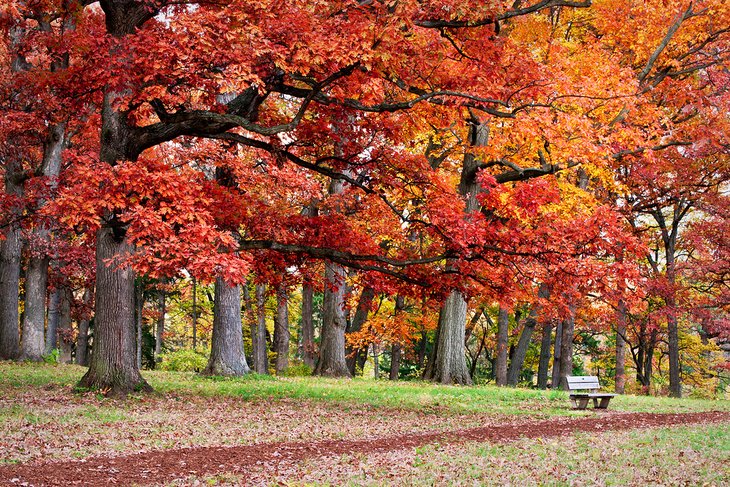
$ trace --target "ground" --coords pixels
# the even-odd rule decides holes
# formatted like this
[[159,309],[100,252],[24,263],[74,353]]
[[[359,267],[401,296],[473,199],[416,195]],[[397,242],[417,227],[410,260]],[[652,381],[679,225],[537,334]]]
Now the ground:
[[412,485],[519,485],[530,484],[565,485],[730,485],[730,401],[677,400],[628,396],[615,398],[608,411],[571,411],[565,393],[478,387],[470,388],[353,380],[251,377],[237,380],[215,380],[187,374],[155,373],[145,374],[159,394],[134,396],[122,402],[73,389],[84,370],[78,367],[19,365],[0,363],[0,484],[5,485],[365,485],[403,484]]

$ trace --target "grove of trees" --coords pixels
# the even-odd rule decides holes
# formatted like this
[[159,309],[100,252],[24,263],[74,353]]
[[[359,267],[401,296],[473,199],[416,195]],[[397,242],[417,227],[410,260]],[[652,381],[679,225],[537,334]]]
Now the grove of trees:
[[730,359],[720,351],[730,341],[730,5],[720,0],[549,0],[480,2],[411,0],[215,0],[7,0],[0,8],[0,170],[5,186],[0,195],[0,359],[73,362],[89,366],[79,385],[117,395],[150,389],[139,369],[158,366],[165,353],[180,349],[201,350],[208,358],[200,373],[231,376],[301,370],[324,376],[350,377],[374,365],[374,374],[468,385],[475,381],[560,387],[566,374],[595,372],[618,391],[715,394],[730,384]]

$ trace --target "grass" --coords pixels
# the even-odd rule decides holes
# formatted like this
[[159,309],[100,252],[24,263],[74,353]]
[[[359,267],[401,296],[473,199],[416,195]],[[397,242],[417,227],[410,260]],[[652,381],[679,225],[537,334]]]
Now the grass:
[[[122,455],[133,451],[214,445],[234,445],[264,442],[370,438],[377,436],[395,436],[419,431],[450,430],[512,422],[541,420],[556,416],[587,416],[595,411],[571,411],[565,392],[502,388],[491,386],[464,387],[435,385],[431,383],[260,376],[252,375],[240,379],[207,378],[188,373],[146,371],[142,373],[159,394],[132,396],[125,401],[107,399],[98,394],[73,392],[84,371],[82,367],[0,363],[0,464],[85,458],[94,455]],[[506,444],[427,445],[411,450],[362,456],[352,455],[308,460],[276,471],[277,479],[264,470],[242,479],[230,474],[195,479],[210,485],[248,483],[298,485],[379,485],[397,482],[410,485],[513,484],[571,485],[576,484],[696,484],[721,485],[730,483],[730,425],[722,424],[572,436],[539,440],[520,440]],[[622,396],[611,401],[611,410],[634,412],[683,412],[730,409],[730,401]]]
[[[142,373],[156,391],[162,394],[178,394],[211,397],[219,396],[239,398],[250,401],[283,399],[334,402],[344,406],[348,405],[444,412],[448,411],[455,414],[488,413],[512,415],[534,415],[547,416],[588,414],[569,410],[566,392],[561,391],[544,391],[528,389],[499,388],[494,386],[463,387],[438,385],[424,382],[396,382],[359,379],[345,380],[305,377],[272,377],[253,374],[242,378],[208,378],[189,373],[146,371]],[[86,370],[76,366],[58,366],[0,363],[0,387],[21,389],[31,387],[73,387]],[[611,403],[611,409],[623,411],[680,412],[711,410],[730,410],[730,401],[719,401],[695,399],[677,399],[627,395],[615,398]]]
[[521,440],[501,445],[471,443],[444,447],[429,445],[411,452],[371,455],[367,457],[349,456],[337,462],[351,465],[348,472],[318,460],[306,462],[287,475],[298,480],[287,484],[293,486],[318,485],[383,485],[391,483],[395,477],[401,485],[539,485],[554,486],[587,485],[726,485],[730,480],[730,424],[720,424],[605,433],[544,440]]

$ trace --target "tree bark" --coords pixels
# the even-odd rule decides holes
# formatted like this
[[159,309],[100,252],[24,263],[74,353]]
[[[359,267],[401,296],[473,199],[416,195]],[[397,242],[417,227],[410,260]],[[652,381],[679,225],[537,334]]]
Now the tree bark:
[[313,369],[315,365],[316,357],[316,353],[314,339],[313,312],[313,299],[314,291],[311,283],[305,282],[302,288],[302,358],[304,364]]
[[45,257],[30,257],[28,264],[28,268],[26,272],[25,293],[25,298],[21,345],[21,359],[37,362],[42,360],[42,356],[45,352],[45,340],[44,335],[46,312],[46,307],[49,259]]
[[214,312],[214,318],[211,343],[211,352],[207,367],[202,373],[206,375],[227,376],[242,376],[250,371],[244,355],[241,312],[241,290],[239,285],[232,286],[226,283],[221,277],[217,277],[215,283]]
[[466,323],[467,303],[460,291],[455,290],[450,293],[442,307],[439,318],[437,340],[427,372],[426,378],[432,381],[448,384],[454,383],[464,385],[471,385],[472,383],[465,357],[464,339]]
[[[367,285],[361,292],[357,308],[349,327],[347,333],[359,332],[366,321],[371,308],[375,293],[374,289]],[[346,355],[346,362],[351,375],[355,376],[358,366],[362,371],[363,358],[367,359],[367,346],[363,349],[354,349],[347,346]]]
[[[436,344],[429,364],[424,375],[425,379],[446,383],[452,381],[459,384],[472,384],[467,367],[464,340],[465,335],[467,303],[462,293],[457,290],[453,290],[442,306],[439,321]],[[459,185],[459,192],[466,200],[465,210],[466,215],[479,210],[478,195],[482,190],[476,178],[478,171],[479,161],[474,154],[467,152],[464,156]],[[483,147],[488,144],[489,134],[489,126],[474,119],[470,121],[469,135],[470,145],[474,147]]]
[[74,342],[71,315],[71,303],[72,299],[71,290],[66,286],[59,288],[60,298],[59,323],[58,328],[59,348],[60,352],[59,357],[59,363],[68,364],[72,363],[72,354]]
[[625,302],[619,299],[616,315],[617,322],[616,329],[616,356],[615,379],[615,392],[618,394],[624,394],[626,381],[625,367],[626,353],[626,343],[624,339],[627,329],[627,311]]
[[[21,229],[18,221],[12,221],[19,217],[19,211],[12,211],[10,217],[11,221],[4,234],[4,240],[0,240],[0,360],[10,360],[15,359],[20,355],[19,318],[19,294],[21,262]],[[6,167],[5,184],[6,194],[18,196],[22,195],[22,185],[15,180],[15,172],[13,166],[7,163],[11,167]]]
[[141,279],[137,279],[135,285],[135,314],[136,336],[136,356],[137,366],[140,370],[142,366],[143,331],[142,329],[143,323],[144,293],[143,285]]
[[257,284],[255,288],[257,305],[257,321],[251,325],[253,365],[255,373],[262,374],[268,374],[268,361],[266,341],[266,322],[265,307],[266,289],[264,284]]
[[136,342],[134,330],[134,273],[130,266],[116,259],[126,258],[133,252],[133,248],[123,235],[115,234],[115,230],[107,225],[97,231],[96,266],[95,318],[94,329],[94,348],[90,362],[90,368],[80,381],[82,387],[107,391],[112,397],[123,397],[133,391],[141,391],[150,392],[152,389],[142,377],[137,366],[135,354]]
[[570,316],[563,321],[561,344],[560,371],[560,384],[563,389],[568,390],[567,379],[565,378],[569,375],[572,375],[573,363],[573,347],[575,320],[575,308],[571,306]]
[[[28,262],[25,280],[25,293],[24,312],[22,328],[21,355],[22,360],[40,361],[44,352],[45,344],[44,337],[49,259],[42,247],[40,255],[32,252]],[[66,146],[66,123],[59,123],[51,126],[44,147],[44,152],[41,171],[44,176],[50,178],[52,187],[57,187],[55,182],[60,172],[63,151]],[[49,231],[42,223],[33,227],[30,239],[31,244],[45,247],[49,239]],[[54,70],[68,67],[66,58],[61,64],[54,63]],[[45,203],[40,201],[39,206]]]
[[[319,355],[314,371],[315,375],[338,377],[351,377],[346,361],[345,350],[346,341],[345,336],[347,322],[345,313],[347,286],[345,268],[338,264],[328,261],[325,265],[325,278],[323,310],[323,317]],[[343,181],[333,179],[330,183],[328,190],[330,195],[342,194],[343,190]]]
[[55,349],[59,349],[59,340],[58,333],[61,305],[61,291],[59,286],[58,286],[52,290],[49,297],[48,312],[48,325],[45,340],[45,354],[48,355]]
[[277,310],[275,322],[273,344],[276,355],[275,368],[277,375],[281,373],[287,369],[289,365],[289,353],[290,339],[289,324],[288,301],[287,291],[283,283],[277,290],[276,299],[277,297]]
[[538,380],[537,384],[539,389],[546,389],[548,380],[549,364],[551,356],[552,332],[552,320],[546,320],[542,327],[542,336],[538,372]]
[[507,385],[507,361],[509,330],[509,312],[506,308],[500,307],[498,312],[497,329],[497,339],[495,365],[495,378],[497,386],[503,386]]
[[315,375],[338,377],[351,377],[347,364],[345,354],[345,331],[347,326],[345,313],[346,271],[341,265],[327,261],[325,265],[325,283],[323,309],[323,318],[319,358],[314,371]]
[[[160,362],[163,344],[163,340],[165,328],[166,302],[166,291],[160,288],[158,299],[158,316],[156,324],[155,337],[155,362]],[[164,279],[160,284],[165,284]]]
[[557,389],[560,387],[561,365],[562,348],[563,328],[563,321],[558,319],[557,323],[555,337],[553,359],[553,365],[551,379],[551,389]]
[[[82,317],[79,321],[76,351],[76,364],[83,366],[88,366],[89,346],[89,331],[90,319],[85,309]],[[91,299],[91,292],[89,288],[86,288],[83,295],[83,300],[84,308],[88,307]]]

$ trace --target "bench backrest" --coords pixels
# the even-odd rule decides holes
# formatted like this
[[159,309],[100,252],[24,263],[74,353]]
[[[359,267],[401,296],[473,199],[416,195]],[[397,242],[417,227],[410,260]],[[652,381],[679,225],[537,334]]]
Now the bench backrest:
[[568,386],[568,390],[593,389],[600,389],[600,385],[597,376],[567,376],[566,379]]

